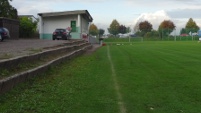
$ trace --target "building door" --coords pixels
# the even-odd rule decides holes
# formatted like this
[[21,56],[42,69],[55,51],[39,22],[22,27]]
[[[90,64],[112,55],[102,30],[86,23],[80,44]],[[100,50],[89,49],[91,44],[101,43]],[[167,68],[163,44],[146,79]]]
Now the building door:
[[75,32],[76,32],[76,21],[71,21],[71,26],[72,30],[70,31]]

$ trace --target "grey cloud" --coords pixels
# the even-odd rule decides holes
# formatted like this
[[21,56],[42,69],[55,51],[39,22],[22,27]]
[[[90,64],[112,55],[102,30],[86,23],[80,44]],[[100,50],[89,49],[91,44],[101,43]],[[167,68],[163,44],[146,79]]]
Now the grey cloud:
[[193,6],[198,7],[200,6],[201,8],[201,1],[199,0],[150,0],[152,1],[148,0],[126,0],[123,2],[128,2],[126,3],[131,4],[137,6],[152,7],[159,8],[163,8],[164,10],[164,6],[166,8],[172,9],[173,8],[179,8],[183,6],[187,7],[188,6]]
[[169,11],[167,11],[167,14],[171,16],[173,18],[201,18],[200,11],[201,13],[201,8],[199,9],[176,9]]

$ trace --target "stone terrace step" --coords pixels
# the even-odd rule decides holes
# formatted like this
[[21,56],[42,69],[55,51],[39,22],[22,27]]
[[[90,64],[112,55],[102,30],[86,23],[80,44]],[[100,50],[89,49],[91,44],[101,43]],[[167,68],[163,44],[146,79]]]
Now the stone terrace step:
[[18,84],[27,80],[30,78],[34,77],[41,73],[45,72],[50,66],[53,66],[58,64],[62,62],[62,61],[69,60],[84,53],[85,52],[89,49],[92,48],[92,45],[83,41],[75,41],[77,42],[73,42],[64,46],[53,48],[47,48],[45,51],[41,52],[31,55],[27,55],[10,59],[0,61],[0,65],[1,69],[2,67],[10,69],[15,68],[16,65],[18,65],[23,62],[28,62],[37,60],[41,58],[41,57],[45,57],[49,55],[52,55],[62,53],[67,53],[59,57],[44,64],[29,70],[19,73],[13,75],[9,77],[3,78],[5,79],[0,80],[0,94],[2,94],[8,91]]
[[58,47],[50,47],[45,49],[41,52],[30,55],[28,55],[20,56],[8,59],[0,60],[0,66],[1,68],[10,70],[10,69],[14,68],[21,63],[24,63],[32,61],[42,59],[40,58],[45,58],[45,57],[57,54],[72,52],[73,51],[83,47],[87,45],[89,45],[89,43],[87,43],[81,40],[77,41],[71,42],[69,42],[63,45],[61,45]]

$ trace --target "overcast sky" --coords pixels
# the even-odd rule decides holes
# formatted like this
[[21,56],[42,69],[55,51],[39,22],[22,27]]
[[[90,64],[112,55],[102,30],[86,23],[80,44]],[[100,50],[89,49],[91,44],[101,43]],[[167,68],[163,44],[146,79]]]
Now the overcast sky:
[[184,28],[186,23],[191,17],[196,22],[199,27],[201,27],[201,0],[13,0],[11,3],[13,7],[17,8],[19,15],[33,15],[37,17],[37,13],[50,12],[64,11],[79,10],[88,10],[93,18],[93,23],[99,28],[107,29],[111,23],[113,19],[116,19],[119,23],[133,28],[137,21],[141,21],[146,20],[150,22],[153,25],[154,29],[158,29],[158,25],[164,20],[168,19],[173,21],[178,29]]

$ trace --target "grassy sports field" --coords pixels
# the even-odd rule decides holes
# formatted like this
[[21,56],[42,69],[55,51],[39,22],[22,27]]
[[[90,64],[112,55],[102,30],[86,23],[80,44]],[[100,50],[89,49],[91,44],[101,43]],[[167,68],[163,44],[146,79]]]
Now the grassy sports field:
[[53,67],[46,73],[25,83],[20,85],[9,92],[0,96],[0,113],[21,112],[35,112],[40,113],[47,112],[62,113],[60,112],[73,113],[154,113],[199,113],[201,110],[201,68],[201,44],[196,41],[184,41],[180,42],[168,41],[151,41],[139,42],[141,41],[134,43],[107,43],[108,46],[103,46],[94,53],[89,55],[85,55],[74,59],[69,63],[65,62],[57,67]]

